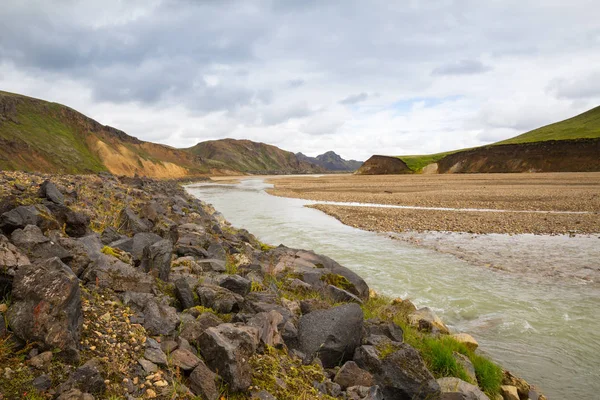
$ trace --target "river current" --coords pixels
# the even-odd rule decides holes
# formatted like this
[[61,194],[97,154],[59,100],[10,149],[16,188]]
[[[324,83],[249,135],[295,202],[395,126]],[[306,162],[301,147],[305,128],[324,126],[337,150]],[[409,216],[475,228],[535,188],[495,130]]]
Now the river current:
[[[372,289],[390,296],[410,299],[418,307],[429,306],[453,329],[471,334],[479,342],[481,350],[504,367],[539,387],[550,399],[596,399],[600,392],[600,286],[576,280],[558,280],[499,271],[424,247],[392,239],[387,235],[364,231],[347,226],[317,210],[303,206],[318,202],[272,196],[264,191],[272,186],[260,178],[251,178],[236,184],[197,184],[186,187],[189,193],[206,202],[210,203],[236,227],[247,229],[263,242],[273,245],[283,244],[289,247],[311,249],[334,259],[362,276]],[[548,260],[548,268],[553,268],[552,260]]]

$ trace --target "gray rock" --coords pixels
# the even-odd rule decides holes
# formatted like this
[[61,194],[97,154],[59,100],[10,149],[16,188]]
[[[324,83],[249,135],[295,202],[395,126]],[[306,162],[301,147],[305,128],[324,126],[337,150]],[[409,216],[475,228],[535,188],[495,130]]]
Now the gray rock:
[[147,374],[151,374],[157,372],[158,368],[158,366],[154,363],[146,359],[142,358],[138,360],[138,362],[142,367]]
[[83,213],[74,211],[67,206],[50,203],[46,205],[62,228],[64,226],[65,233],[71,237],[82,237],[89,234],[90,217]]
[[195,304],[192,290],[191,290],[190,286],[185,278],[180,278],[175,281],[175,289],[176,295],[181,305],[184,310],[195,306]]
[[336,302],[354,302],[359,304],[363,304],[363,301],[355,295],[347,291],[332,285],[326,285],[324,290],[325,294]]
[[125,207],[121,212],[119,216],[119,224],[123,229],[128,231],[134,234],[141,232],[146,232],[150,230],[150,227],[136,215],[136,213],[128,207]]
[[141,261],[143,256],[144,250],[145,248],[154,244],[164,239],[156,234],[149,232],[141,232],[134,235],[132,239],[132,246],[130,252],[134,260]]
[[78,354],[77,350],[83,321],[79,283],[78,279],[70,269],[57,258],[52,258],[31,266],[27,266],[20,268],[14,279],[12,294],[13,302],[8,311],[8,321],[11,328],[16,335],[22,339],[31,342],[38,342],[46,349],[61,349],[66,359],[71,360],[78,360]]
[[402,328],[393,322],[389,321],[384,321],[377,319],[370,319],[365,322],[366,331],[368,335],[384,336],[395,342],[403,342],[403,332]]
[[261,391],[255,391],[251,392],[251,400],[278,400],[273,395],[268,392],[264,390],[259,390]]
[[248,360],[255,352],[258,344],[259,334],[258,329],[242,325],[226,324],[222,324],[216,327],[209,328],[200,336],[200,350],[203,357],[209,367],[214,371],[218,371],[222,378],[229,384],[232,391],[238,391],[247,390],[251,383],[251,371]]
[[31,358],[28,363],[33,367],[40,370],[47,370],[50,365],[51,362],[53,357],[53,353],[50,351],[46,351]]
[[48,180],[45,180],[40,186],[40,197],[43,197],[56,204],[64,204],[64,196],[58,189],[55,184]]
[[354,356],[354,360],[358,366],[372,373],[376,384],[380,386],[386,399],[404,398],[417,399],[432,399],[440,396],[440,387],[426,367],[420,355],[414,348],[404,343],[394,344],[397,350],[382,357],[374,346],[363,345],[357,348]]
[[284,342],[277,326],[283,322],[283,316],[276,311],[272,310],[273,311],[259,313],[252,317],[247,323],[248,326],[252,326],[258,329],[260,341],[263,345],[267,345],[273,347],[281,347]]
[[219,286],[227,289],[242,296],[246,296],[250,292],[251,288],[251,281],[242,277],[238,275],[228,275],[223,277],[219,281]]
[[49,209],[43,205],[20,206],[1,215],[0,219],[0,227],[5,233],[9,234],[17,229],[21,229],[28,225],[35,225],[44,229],[59,229],[60,227],[57,221],[51,218],[51,213]]
[[141,268],[152,275],[166,282],[169,278],[172,256],[173,247],[171,241],[164,239],[144,248],[142,257]]
[[195,368],[200,362],[200,360],[195,354],[188,350],[180,348],[178,348],[171,353],[171,359],[172,365],[176,366],[185,371],[189,371]]
[[447,377],[438,379],[436,380],[441,389],[442,394],[440,400],[489,400],[489,397],[486,395],[476,386],[454,377]]
[[177,227],[177,240],[175,244],[175,252],[180,256],[195,256],[203,258],[208,258],[208,253],[205,249],[213,239],[206,231],[203,226],[189,223],[187,224],[183,224]]
[[143,326],[150,335],[170,335],[176,330],[179,324],[179,318],[175,308],[153,299],[146,303],[143,309],[144,321]]
[[12,233],[11,238],[15,246],[23,251],[32,261],[43,260],[48,258],[57,257],[64,261],[68,260],[73,257],[67,250],[58,244],[50,240],[48,237],[44,236],[40,228],[35,225],[28,225],[22,229],[17,229]]
[[353,361],[348,361],[343,365],[335,376],[334,381],[344,390],[351,386],[362,386],[371,387],[373,384],[373,376],[368,372],[362,369]]
[[216,272],[221,273],[226,271],[226,265],[225,261],[220,260],[216,259],[202,259],[200,260],[196,260],[197,265],[200,267],[202,271],[207,272]]
[[125,263],[113,257],[107,255],[101,254],[97,260],[93,261],[83,274],[81,279],[93,285],[104,288],[109,288],[116,292],[124,292],[128,291],[146,293],[151,293],[155,285],[152,277]]
[[35,378],[32,382],[32,386],[37,390],[43,392],[47,390],[51,387],[52,383],[52,382],[49,376],[45,374],[44,374]]
[[106,388],[103,377],[100,371],[100,362],[96,359],[91,359],[82,366],[76,369],[65,382],[61,383],[57,389],[58,393],[64,393],[73,389],[82,389],[89,393],[98,394],[102,394],[105,392]]
[[217,312],[225,314],[225,313],[238,312],[242,307],[244,301],[243,297],[224,288],[213,285],[202,285],[197,288],[196,291],[200,299],[201,306],[211,308]]
[[120,234],[119,234],[115,228],[111,226],[108,226],[102,233],[100,238],[102,242],[102,244],[107,245],[113,242],[115,242],[123,238],[125,236]]
[[109,243],[109,247],[121,250],[131,254],[133,250],[133,238],[123,237],[113,242]]
[[471,362],[469,358],[462,354],[455,352],[453,352],[453,356],[457,363],[462,366],[464,370],[471,380],[471,383],[477,383],[477,379],[476,374],[473,363]]
[[217,375],[210,370],[201,360],[189,376],[190,389],[194,395],[198,396],[203,400],[217,400],[219,397],[219,391],[215,381],[217,376]]
[[74,388],[63,393],[55,399],[58,400],[95,400],[94,396],[88,393],[84,393],[80,390]]
[[148,338],[146,341],[146,346],[144,354],[145,359],[150,361],[155,364],[162,365],[167,365],[167,356],[162,350],[159,344],[154,339]]
[[355,349],[361,342],[363,326],[363,312],[359,305],[351,303],[325,310],[314,311],[301,317],[298,330],[299,350],[310,357],[316,355],[326,368],[331,368],[341,363],[351,359]]
[[357,386],[348,387],[346,394],[348,400],[385,400],[382,392],[378,386],[367,387],[365,386]]
[[208,254],[209,257],[212,258],[224,261],[226,260],[227,253],[221,244],[216,242],[214,242],[209,245],[207,250]]
[[0,271],[6,271],[12,269],[15,273],[20,267],[31,264],[29,258],[18,250],[4,235],[0,235]]

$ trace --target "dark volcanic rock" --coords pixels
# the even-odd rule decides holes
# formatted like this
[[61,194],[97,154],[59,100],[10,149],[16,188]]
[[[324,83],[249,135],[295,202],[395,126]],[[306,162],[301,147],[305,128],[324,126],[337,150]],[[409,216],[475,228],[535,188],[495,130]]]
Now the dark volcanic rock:
[[356,347],[360,345],[363,331],[363,312],[358,304],[346,304],[331,309],[314,311],[301,317],[298,330],[299,350],[310,357],[315,355],[319,357],[326,368],[332,368],[342,362],[351,360]]
[[218,371],[219,375],[229,384],[232,391],[239,391],[246,390],[251,384],[251,370],[248,361],[251,356],[255,353],[258,343],[258,339],[259,331],[255,328],[241,325],[227,324],[222,324],[216,327],[209,328],[204,332],[200,338],[200,352],[210,368],[214,371]]
[[169,240],[164,239],[144,248],[143,253],[141,266],[143,270],[164,281],[168,281],[170,272],[172,256],[173,246]]
[[68,379],[59,386],[58,391],[60,393],[66,392],[73,389],[82,389],[89,393],[100,394],[104,393],[106,387],[103,376],[100,372],[100,362],[96,359],[91,359],[82,366],[78,368],[70,375]]
[[119,224],[124,229],[132,233],[147,232],[151,229],[149,226],[135,214],[135,212],[128,207],[125,207],[121,212],[119,218]]
[[259,337],[262,344],[274,347],[279,347],[283,345],[283,340],[277,326],[283,322],[283,316],[276,311],[272,310],[273,311],[259,313],[252,317],[247,323],[248,326],[256,327],[259,331]]
[[189,371],[195,368],[201,361],[195,354],[188,350],[184,349],[178,348],[171,353],[171,361],[172,365],[178,367],[184,371]]
[[227,289],[213,285],[202,285],[197,288],[196,291],[200,299],[200,302],[202,306],[211,308],[216,311],[224,314],[234,312],[238,312],[242,307],[244,301],[243,297]]
[[351,386],[356,386],[356,385],[369,387],[373,385],[373,376],[368,372],[362,369],[353,361],[348,361],[342,366],[334,378],[334,382],[338,383],[344,390]]
[[142,261],[143,253],[145,248],[154,244],[164,239],[156,234],[148,232],[141,232],[133,235],[132,246],[130,252],[134,260],[138,261]]
[[105,288],[109,288],[117,292],[123,292],[128,291],[150,293],[154,286],[154,281],[152,277],[125,263],[114,257],[102,254],[94,261],[90,265],[82,275],[83,280],[97,286]]
[[60,204],[60,205],[64,204],[64,196],[58,189],[55,184],[46,179],[40,186],[40,197],[43,197],[56,204]]
[[440,398],[440,387],[433,376],[426,367],[419,353],[409,345],[402,343],[398,343],[393,345],[397,350],[382,357],[374,346],[365,345],[357,348],[354,356],[354,360],[358,366],[372,373],[376,384],[380,386],[386,399],[429,399]]
[[215,380],[217,376],[201,361],[200,361],[196,368],[192,372],[189,378],[191,391],[197,396],[204,400],[218,400],[219,392]]
[[58,244],[50,240],[48,237],[44,236],[40,228],[34,225],[28,225],[23,229],[18,229],[13,232],[11,236],[12,242],[27,255],[32,260],[41,260],[54,257],[57,257],[64,261],[72,258],[71,254],[68,251]]
[[195,304],[192,290],[191,290],[190,286],[185,278],[181,278],[175,281],[175,290],[177,297],[180,302],[182,307],[184,310],[189,308],[194,307]]
[[250,292],[251,288],[251,281],[242,277],[238,275],[228,275],[224,277],[219,281],[219,286],[227,289],[242,296],[246,296]]
[[76,212],[65,206],[60,204],[46,203],[48,208],[59,224],[64,227],[66,234],[72,237],[81,237],[87,235],[89,232],[90,217],[80,212]]
[[152,299],[146,303],[143,309],[144,321],[143,325],[150,335],[168,335],[174,332],[179,324],[179,318],[175,309],[172,307]]
[[58,348],[63,351],[65,356],[73,360],[77,358],[77,348],[83,321],[79,283],[78,279],[70,269],[57,258],[52,258],[31,266],[27,266],[20,268],[15,277],[13,287],[13,303],[8,311],[8,319],[10,327],[16,335],[27,341],[36,341],[42,344],[42,348],[53,349]]
[[23,206],[19,206],[1,215],[0,222],[0,227],[5,233],[10,234],[16,229],[21,229],[28,225],[35,225],[43,229],[59,229],[60,227],[57,221],[52,218],[50,211],[47,207],[37,204],[39,205]]

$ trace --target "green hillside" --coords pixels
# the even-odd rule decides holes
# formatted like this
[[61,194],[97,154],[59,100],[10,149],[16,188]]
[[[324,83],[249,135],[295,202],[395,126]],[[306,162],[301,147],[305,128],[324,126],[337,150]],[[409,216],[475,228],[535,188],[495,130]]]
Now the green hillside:
[[[600,106],[568,119],[541,127],[512,138],[494,143],[482,147],[510,144],[516,144],[538,142],[554,140],[568,140],[581,139],[600,138]],[[462,149],[446,152],[424,155],[403,155],[397,157],[406,163],[411,170],[418,173],[426,166],[432,163],[435,163],[449,155],[464,151],[473,149]]]

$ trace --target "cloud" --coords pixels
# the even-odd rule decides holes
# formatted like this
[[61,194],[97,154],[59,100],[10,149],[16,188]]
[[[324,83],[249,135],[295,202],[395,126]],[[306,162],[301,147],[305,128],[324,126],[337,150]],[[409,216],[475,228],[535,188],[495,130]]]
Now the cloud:
[[184,148],[198,141],[223,137],[247,138],[279,145],[286,149],[315,155],[331,149],[348,157],[365,160],[371,154],[431,153],[500,140],[573,115],[600,104],[600,77],[595,69],[600,63],[597,16],[600,6],[593,0],[519,2],[515,0],[483,3],[472,0],[397,3],[381,0],[366,1],[350,0],[279,2],[252,0],[202,1],[181,0],[79,1],[22,0],[2,3],[3,22],[0,28],[0,88],[66,104],[106,124],[113,125],[136,137]]
[[466,75],[481,74],[489,71],[493,68],[485,65],[479,61],[475,60],[462,60],[457,62],[443,65],[433,69],[432,75],[438,75],[442,76],[447,75]]
[[361,92],[363,93],[360,93],[355,95],[351,95],[339,101],[338,103],[344,105],[353,105],[367,100],[369,96],[367,93]]

